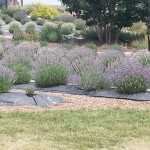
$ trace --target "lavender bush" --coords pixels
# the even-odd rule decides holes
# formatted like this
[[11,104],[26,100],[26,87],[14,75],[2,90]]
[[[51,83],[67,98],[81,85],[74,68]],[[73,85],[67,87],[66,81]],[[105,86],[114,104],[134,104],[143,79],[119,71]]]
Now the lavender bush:
[[108,80],[106,76],[103,72],[98,72],[94,70],[92,70],[87,72],[86,72],[83,74],[82,75],[80,78],[79,82],[78,83],[78,87],[85,90],[100,90],[109,88],[109,84]]
[[131,94],[136,93],[143,92],[147,90],[149,86],[150,82],[150,67],[144,67],[139,63],[135,60],[131,60],[128,58],[124,58],[121,62],[119,61],[113,62],[115,63],[110,64],[106,70],[106,73],[112,85],[116,87],[119,92],[123,93],[127,93]]
[[38,86],[43,87],[50,87],[55,86],[62,85],[67,83],[68,72],[66,68],[60,65],[51,64],[47,65],[49,64],[45,65],[38,69],[36,73],[36,78],[35,80]]
[[101,61],[102,64],[106,67],[110,66],[108,65],[111,64],[113,62],[117,61],[115,60],[120,60],[120,61],[125,57],[124,54],[118,51],[107,50],[103,52],[99,57]]
[[10,70],[3,65],[0,64],[0,93],[3,93],[8,92],[8,91],[15,80],[15,73]]
[[144,66],[150,66],[150,52],[147,50],[140,50],[140,51],[133,53],[132,57],[131,55],[131,60],[135,60],[142,64]]

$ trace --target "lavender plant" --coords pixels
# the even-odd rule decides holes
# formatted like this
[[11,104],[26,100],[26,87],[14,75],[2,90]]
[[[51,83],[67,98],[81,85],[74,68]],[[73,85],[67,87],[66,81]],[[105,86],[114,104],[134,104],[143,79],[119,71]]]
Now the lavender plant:
[[144,92],[148,89],[150,82],[150,67],[144,67],[139,63],[135,60],[131,60],[128,58],[126,58],[121,61],[119,61],[119,60],[109,65],[107,69],[106,68],[106,73],[108,77],[108,78],[112,85],[116,87],[119,92],[123,93],[127,93],[131,94],[135,93]]
[[0,64],[0,93],[3,93],[8,92],[15,79],[15,73],[10,70],[3,65]]
[[68,72],[66,68],[60,65],[49,64],[50,65],[46,64],[48,65],[45,65],[38,69],[36,73],[36,78],[35,80],[38,86],[43,87],[50,87],[55,86],[62,85],[67,83]]
[[146,50],[140,50],[140,51],[133,53],[132,57],[131,55],[131,60],[135,60],[142,64],[144,66],[150,66],[150,52]]
[[115,51],[108,50],[104,51],[101,55],[100,53],[99,59],[100,58],[102,64],[106,67],[110,66],[108,65],[111,64],[113,62],[117,61],[115,60],[120,60],[120,61],[125,57],[124,54],[118,51]]
[[78,83],[78,87],[85,90],[100,90],[109,88],[109,82],[105,74],[106,73],[100,72],[98,72],[94,70],[89,70],[91,71],[84,72],[84,75],[83,73]]

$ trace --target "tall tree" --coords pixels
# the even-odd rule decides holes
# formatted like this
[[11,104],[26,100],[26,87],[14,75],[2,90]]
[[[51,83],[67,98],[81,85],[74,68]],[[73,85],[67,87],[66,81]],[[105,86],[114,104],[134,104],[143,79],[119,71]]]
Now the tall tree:
[[150,0],[60,0],[66,7],[66,9],[70,12],[75,11],[78,17],[82,18],[82,19],[86,20],[88,26],[89,25],[93,25],[96,27],[98,36],[101,43],[105,42],[109,44],[118,40],[118,37],[120,32],[123,27],[128,27],[132,26],[132,24],[141,20],[142,21],[148,21],[150,13]]

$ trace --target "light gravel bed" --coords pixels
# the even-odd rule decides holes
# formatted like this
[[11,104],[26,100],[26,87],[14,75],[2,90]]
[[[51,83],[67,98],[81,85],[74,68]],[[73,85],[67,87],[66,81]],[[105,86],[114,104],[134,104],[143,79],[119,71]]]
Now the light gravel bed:
[[[64,110],[69,109],[73,110],[84,109],[84,108],[89,109],[150,109],[150,101],[136,101],[117,99],[103,98],[93,97],[82,95],[74,95],[68,94],[56,93],[46,92],[46,94],[50,94],[55,96],[59,96],[65,99],[66,101],[66,103],[60,104],[56,104],[54,103],[51,107],[47,108],[42,107],[30,106],[1,106],[0,108],[0,112],[10,112],[14,111],[31,112],[41,111],[50,110]],[[24,92],[24,90],[13,90],[10,92]],[[37,92],[40,93],[44,93],[42,92]]]

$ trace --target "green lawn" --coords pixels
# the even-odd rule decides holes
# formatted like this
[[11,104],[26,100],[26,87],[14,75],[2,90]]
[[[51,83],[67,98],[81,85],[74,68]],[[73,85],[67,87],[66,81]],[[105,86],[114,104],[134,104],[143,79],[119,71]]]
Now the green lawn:
[[129,150],[134,145],[141,150],[137,144],[141,145],[143,150],[150,150],[150,110],[123,110],[119,109],[109,110],[89,110],[83,109],[85,110],[70,111],[72,110],[60,111],[52,111],[25,113],[21,112],[7,113],[0,113],[0,150],[109,150],[120,150],[124,149]]

